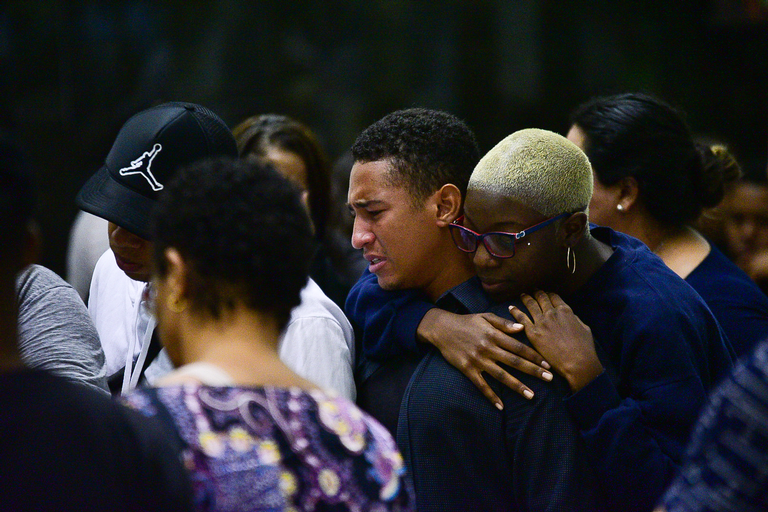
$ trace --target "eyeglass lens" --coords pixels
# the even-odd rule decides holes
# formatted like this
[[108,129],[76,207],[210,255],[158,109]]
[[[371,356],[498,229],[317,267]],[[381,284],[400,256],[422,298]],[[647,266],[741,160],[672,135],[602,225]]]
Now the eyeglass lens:
[[482,239],[486,248],[493,256],[500,257],[510,257],[515,255],[515,240],[513,236],[505,234],[495,233],[491,233],[483,235],[477,235],[469,230],[460,226],[453,226],[452,233],[454,241],[458,248],[466,252],[475,252],[477,248],[478,240]]

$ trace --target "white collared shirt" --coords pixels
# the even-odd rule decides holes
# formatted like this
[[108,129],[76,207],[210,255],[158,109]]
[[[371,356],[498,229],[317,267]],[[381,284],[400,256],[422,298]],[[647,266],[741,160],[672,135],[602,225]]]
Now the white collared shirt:
[[[301,293],[301,304],[294,309],[278,348],[281,359],[298,374],[325,389],[332,390],[354,402],[356,395],[353,374],[354,350],[354,336],[352,327],[340,308],[327,297],[313,280],[310,279]],[[143,295],[147,283],[131,280],[117,265],[112,251],[108,250],[98,261],[92,278],[88,308],[99,333],[106,360],[107,375],[111,376],[125,367],[127,356],[133,345],[132,358],[138,356],[142,347],[142,340],[151,338],[146,333],[151,314]],[[171,371],[173,366],[163,349],[160,354],[145,372],[145,377],[150,384]]]

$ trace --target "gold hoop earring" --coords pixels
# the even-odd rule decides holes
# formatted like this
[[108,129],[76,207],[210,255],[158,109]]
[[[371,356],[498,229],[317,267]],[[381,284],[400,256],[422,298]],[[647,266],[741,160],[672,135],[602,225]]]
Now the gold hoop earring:
[[181,298],[177,298],[173,299],[169,298],[167,302],[167,306],[169,310],[177,314],[179,314],[183,312],[187,309],[188,305],[186,299]]
[[[575,251],[571,251],[571,247],[568,247],[567,250],[566,260],[567,268],[572,271],[570,272],[575,275],[576,265],[576,258]],[[571,254],[573,254],[573,264],[571,267]]]

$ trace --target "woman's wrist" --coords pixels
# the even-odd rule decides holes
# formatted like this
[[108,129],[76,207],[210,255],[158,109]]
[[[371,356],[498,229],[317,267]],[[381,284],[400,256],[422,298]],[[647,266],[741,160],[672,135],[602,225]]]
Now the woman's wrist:
[[589,361],[578,365],[574,365],[574,369],[564,375],[572,392],[575,393],[579,391],[600,375],[604,371],[602,364],[597,360]]
[[433,308],[426,312],[418,326],[416,334],[418,342],[427,343],[437,346],[434,334],[435,330],[435,326],[440,322],[441,310],[437,308]]

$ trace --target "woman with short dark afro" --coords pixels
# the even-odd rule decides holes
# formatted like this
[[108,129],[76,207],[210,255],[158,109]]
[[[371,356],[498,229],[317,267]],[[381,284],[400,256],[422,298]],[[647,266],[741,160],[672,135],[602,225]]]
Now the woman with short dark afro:
[[166,188],[153,218],[155,308],[161,340],[177,369],[156,383],[157,387],[137,390],[125,399],[130,405],[173,426],[183,443],[182,455],[192,483],[195,507],[202,511],[298,510],[412,510],[412,496],[403,479],[405,466],[393,440],[383,427],[346,399],[325,392],[292,371],[278,355],[279,338],[306,283],[315,241],[297,190],[265,163],[216,159],[181,170]]
[[571,116],[571,127],[568,138],[584,150],[591,162],[594,176],[594,192],[589,206],[590,220],[597,224],[607,226],[640,239],[674,271],[691,285],[704,299],[725,331],[738,355],[745,353],[768,334],[768,299],[750,279],[692,226],[704,209],[717,205],[723,198],[725,184],[740,177],[740,168],[732,156],[724,146],[705,146],[694,142],[688,127],[679,112],[655,97],[643,94],[624,94],[592,99],[577,108]]

